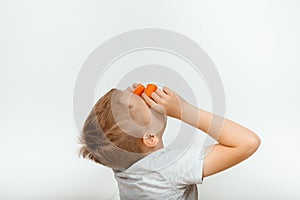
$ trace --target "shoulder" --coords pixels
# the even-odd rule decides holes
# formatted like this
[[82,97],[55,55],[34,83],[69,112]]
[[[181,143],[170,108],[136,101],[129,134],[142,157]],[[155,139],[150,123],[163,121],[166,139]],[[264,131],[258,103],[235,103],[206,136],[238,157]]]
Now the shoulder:
[[170,151],[173,155],[175,159],[171,160],[169,160],[169,164],[164,168],[161,169],[161,172],[172,184],[180,186],[194,184],[201,184],[203,180],[202,173],[203,169],[204,157],[205,150],[201,148],[196,148],[192,147],[194,148],[180,149],[175,149]]

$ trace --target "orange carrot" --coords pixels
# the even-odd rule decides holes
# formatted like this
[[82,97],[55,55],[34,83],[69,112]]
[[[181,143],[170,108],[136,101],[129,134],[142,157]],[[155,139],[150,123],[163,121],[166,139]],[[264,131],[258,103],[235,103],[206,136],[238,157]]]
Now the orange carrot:
[[138,85],[135,89],[133,93],[139,96],[142,96],[140,95],[144,92],[145,88],[142,84],[138,84]]
[[148,84],[145,90],[146,95],[149,97],[151,97],[151,93],[156,91],[157,87],[155,84]]

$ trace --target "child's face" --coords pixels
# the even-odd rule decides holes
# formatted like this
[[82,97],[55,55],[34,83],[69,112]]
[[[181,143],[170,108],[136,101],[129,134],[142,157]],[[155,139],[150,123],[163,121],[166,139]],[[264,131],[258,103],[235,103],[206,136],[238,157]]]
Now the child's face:
[[164,129],[166,124],[166,115],[164,115],[155,111],[147,105],[145,101],[140,96],[136,95],[131,92],[127,90],[122,91],[123,95],[121,101],[126,104],[127,101],[127,103],[130,115],[130,116],[138,126],[148,126],[148,131],[154,134],[158,134],[162,132],[163,132]]

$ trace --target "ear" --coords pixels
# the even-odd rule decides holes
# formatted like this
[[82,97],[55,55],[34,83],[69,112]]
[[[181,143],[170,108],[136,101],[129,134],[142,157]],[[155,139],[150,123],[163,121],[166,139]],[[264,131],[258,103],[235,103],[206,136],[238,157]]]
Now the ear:
[[142,140],[145,145],[149,147],[154,147],[158,144],[159,140],[159,139],[155,134],[151,134],[147,133],[143,136]]

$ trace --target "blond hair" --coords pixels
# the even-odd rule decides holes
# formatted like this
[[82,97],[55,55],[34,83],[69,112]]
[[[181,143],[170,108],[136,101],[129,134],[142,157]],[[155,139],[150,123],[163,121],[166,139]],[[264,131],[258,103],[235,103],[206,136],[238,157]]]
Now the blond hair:
[[[118,102],[122,95],[122,91],[113,88],[99,99],[92,109],[85,122],[79,139],[81,145],[82,145],[79,151],[79,156],[89,159],[97,163],[116,169],[123,169],[129,166],[146,155],[142,152],[141,145],[141,138],[135,137],[131,135],[124,133],[117,124],[112,113],[112,105],[113,97]],[[114,110],[122,112],[122,106],[127,106],[120,103],[118,104],[113,104],[121,107]]]

